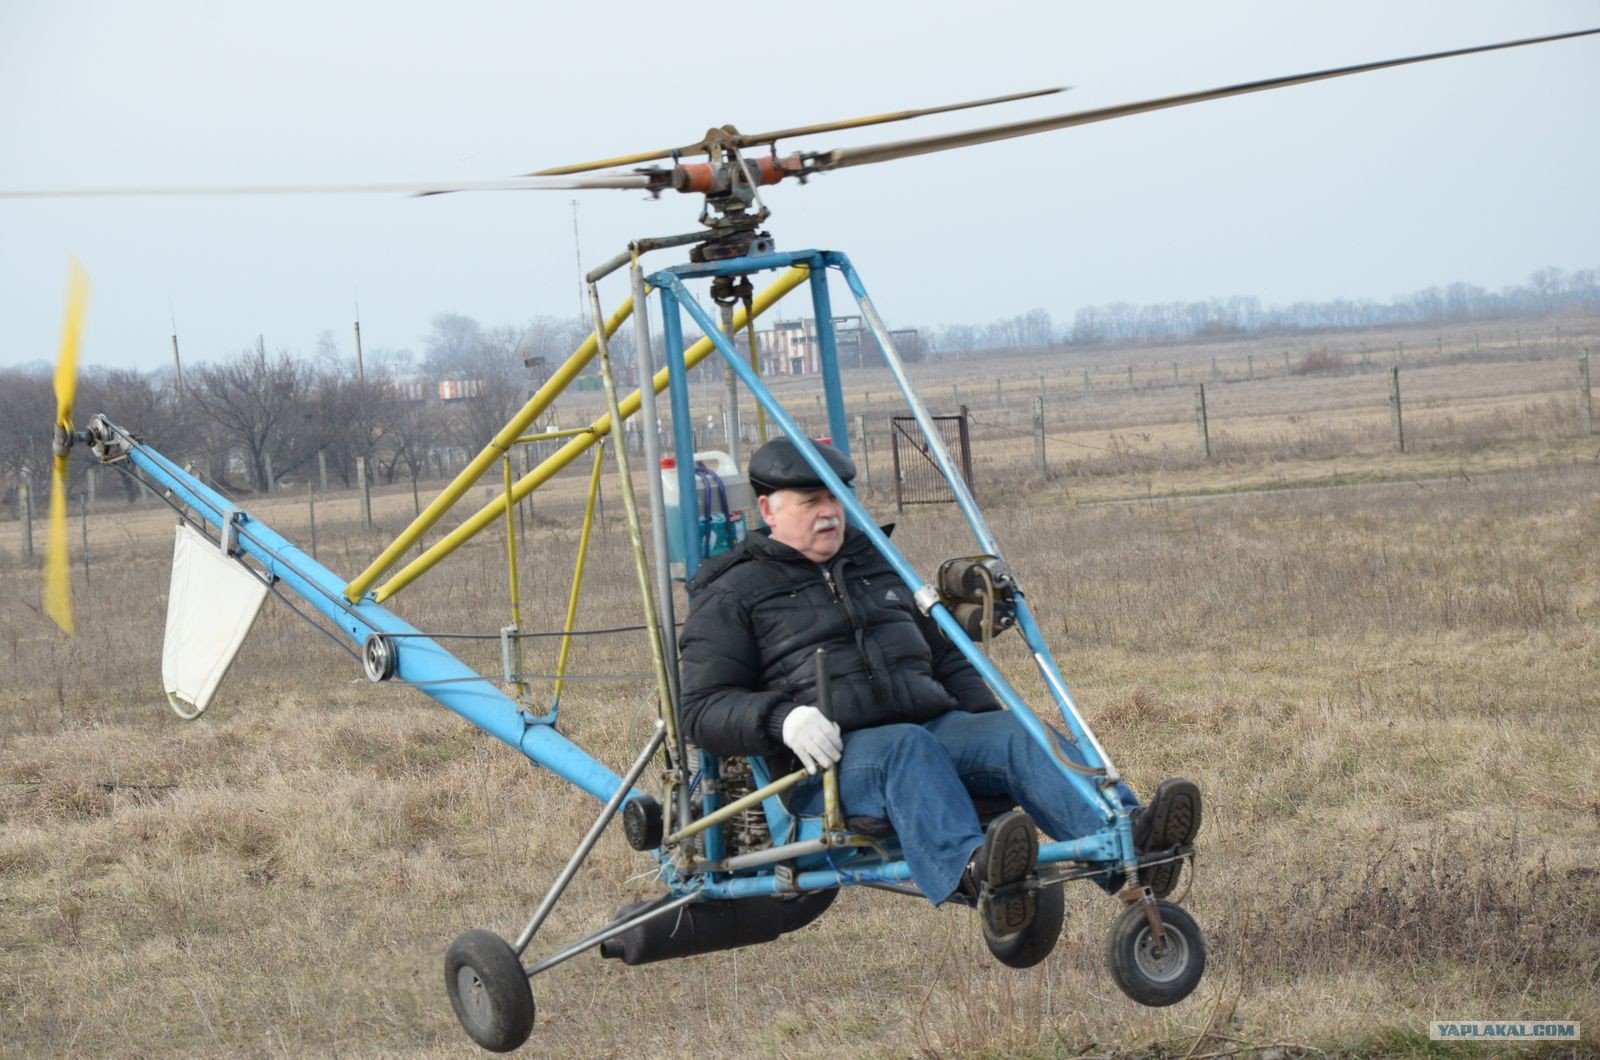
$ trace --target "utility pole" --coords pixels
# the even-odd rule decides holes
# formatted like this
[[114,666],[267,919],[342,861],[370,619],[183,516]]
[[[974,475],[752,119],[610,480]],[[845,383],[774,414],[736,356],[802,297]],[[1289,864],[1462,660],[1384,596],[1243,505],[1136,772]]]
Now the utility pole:
[[354,322],[354,336],[357,365],[358,380],[364,382],[364,366],[360,324],[359,319],[359,303],[356,302],[356,318]]
[[572,209],[575,259],[577,268],[579,306],[578,317],[581,320],[587,319],[586,304],[585,273],[582,265],[581,248],[579,233],[579,202],[576,198],[569,201]]
[[177,398],[181,403],[183,395],[183,378],[178,339],[175,330],[171,336],[171,341],[176,373],[175,380],[175,391]]

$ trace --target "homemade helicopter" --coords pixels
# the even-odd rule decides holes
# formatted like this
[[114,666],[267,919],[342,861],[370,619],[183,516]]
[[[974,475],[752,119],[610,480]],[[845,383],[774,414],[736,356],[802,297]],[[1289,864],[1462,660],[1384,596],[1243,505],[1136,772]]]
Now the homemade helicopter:
[[[530,980],[591,949],[630,965],[767,942],[816,920],[842,887],[859,885],[916,895],[888,822],[845,817],[830,774],[823,816],[795,818],[779,797],[806,774],[774,775],[764,760],[724,761],[689,747],[678,724],[673,562],[691,578],[704,555],[713,505],[697,503],[705,454],[694,451],[688,371],[715,353],[726,363],[731,411],[741,383],[763,417],[790,439],[914,594],[915,603],[963,653],[1035,739],[1052,749],[1052,733],[978,644],[1015,625],[1087,770],[1054,755],[1074,789],[1103,822],[1094,835],[1041,845],[1032,890],[1038,912],[1031,928],[984,939],[997,960],[1022,969],[1046,959],[1062,929],[1066,881],[1095,877],[1127,905],[1109,937],[1109,972],[1126,995],[1145,1005],[1169,1005],[1189,996],[1205,972],[1205,938],[1192,916],[1137,883],[1143,867],[1193,859],[1192,846],[1136,853],[1128,813],[1110,792],[1121,776],[1078,709],[1036,623],[1028,598],[913,386],[891,336],[848,257],[836,250],[779,251],[767,230],[761,188],[828,172],[1392,67],[1597,34],[1591,29],[1285,76],[1080,112],[862,147],[778,155],[776,141],[1024,99],[1057,89],[754,134],[716,127],[692,144],[549,169],[507,180],[400,185],[113,189],[0,193],[20,196],[395,191],[426,195],[473,190],[631,189],[701,195],[700,229],[638,240],[585,277],[594,331],[435,500],[355,578],[346,582],[229,498],[100,413],[80,430],[73,417],[78,338],[88,296],[82,271],[71,274],[55,384],[57,402],[45,599],[51,617],[73,632],[65,516],[67,460],[75,443],[166,497],[181,516],[179,554],[197,549],[246,587],[212,594],[209,603],[235,613],[201,658],[202,681],[173,705],[188,718],[202,711],[268,590],[297,597],[358,647],[361,667],[372,682],[411,685],[602,802],[599,814],[521,931],[510,942],[487,930],[466,931],[445,954],[445,987],[462,1027],[484,1049],[511,1051],[529,1038],[536,1013]],[[836,448],[851,448],[827,279],[837,271],[856,302],[978,546],[979,554],[947,561],[929,581],[892,544],[761,379],[753,330],[755,318],[804,285],[816,320],[829,434]],[[558,713],[606,443],[630,416],[657,425],[657,393],[668,392],[678,504],[669,504],[659,473],[665,451],[657,430],[642,430],[648,517],[637,508],[628,446],[612,444],[652,664],[659,719],[632,763],[620,777],[561,734]],[[536,707],[523,676],[514,505],[592,449],[593,458],[554,694],[547,711]],[[504,517],[508,542],[511,623],[501,631],[504,674],[482,676],[384,605],[470,538]],[[662,895],[621,909],[602,928],[524,962],[547,918],[606,828],[620,813],[628,844],[654,858]],[[583,428],[528,434],[538,416],[597,358],[608,412]],[[499,461],[504,485],[499,495],[403,567],[400,559]],[[631,316],[642,386],[620,397],[607,342]],[[562,441],[559,450],[530,472],[513,478],[509,451],[534,439]],[[624,268],[631,293],[607,316],[597,284]],[[657,368],[644,305],[659,298],[666,364]],[[648,272],[646,253],[687,246],[688,262]],[[716,321],[688,291],[703,280],[722,316]],[[738,465],[737,411],[729,415],[728,455]],[[706,337],[685,346],[682,313],[686,312]],[[740,330],[749,330],[748,361],[733,342]],[[826,689],[826,659],[818,659],[819,687]],[[757,293],[751,277],[776,275]],[[190,527],[208,531],[200,546]]]

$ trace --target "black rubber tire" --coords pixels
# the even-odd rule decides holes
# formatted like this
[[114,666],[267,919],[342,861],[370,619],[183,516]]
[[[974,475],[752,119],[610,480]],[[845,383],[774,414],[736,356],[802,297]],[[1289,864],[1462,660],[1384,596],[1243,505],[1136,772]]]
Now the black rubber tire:
[[531,1033],[535,1016],[535,1006],[530,984],[521,962],[511,947],[498,934],[475,928],[458,936],[449,947],[444,962],[445,984],[456,1017],[468,1035],[484,1049],[495,1052],[510,1052],[523,1044]]
[[1010,935],[1000,936],[993,934],[986,918],[980,917],[986,946],[997,960],[1010,967],[1020,969],[1030,968],[1044,961],[1053,951],[1062,932],[1065,916],[1065,895],[1061,884],[1042,888],[1035,894],[1035,915],[1031,924],[1023,930]]
[[1189,996],[1203,977],[1206,961],[1206,950],[1202,932],[1191,916],[1179,906],[1160,900],[1158,904],[1165,931],[1168,950],[1159,958],[1151,952],[1153,935],[1144,912],[1137,903],[1130,905],[1118,919],[1111,932],[1108,949],[1108,967],[1119,988],[1129,997],[1142,1005],[1158,1007],[1174,1004]]

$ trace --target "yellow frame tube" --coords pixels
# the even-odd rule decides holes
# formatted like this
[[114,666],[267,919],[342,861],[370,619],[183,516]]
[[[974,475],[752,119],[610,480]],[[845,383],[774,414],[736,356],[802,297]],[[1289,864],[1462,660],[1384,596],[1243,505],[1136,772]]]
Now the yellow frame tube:
[[[392,597],[492,522],[507,506],[507,497],[501,494],[396,573],[373,593],[375,601],[381,603]],[[590,427],[517,481],[510,496],[510,503],[518,502],[550,479],[612,430],[611,416],[607,413],[593,421]],[[752,306],[753,315],[759,316],[784,296],[807,280],[810,270],[803,266],[794,266],[782,273],[776,281],[757,295]],[[709,337],[703,337],[685,352],[685,366],[691,369],[712,354],[716,348]],[[624,420],[638,412],[641,392],[636,391],[620,402],[619,410]],[[660,394],[668,385],[668,369],[664,367],[653,376],[654,391]],[[738,314],[746,312],[741,305],[735,314],[734,330],[744,325]],[[347,596],[357,583],[346,589]]]
[[[508,505],[505,510],[506,520],[507,546],[511,624],[515,633],[520,634],[520,601],[514,509]],[[522,667],[522,656],[520,638],[514,642],[514,659],[518,679],[512,682],[519,700],[526,691],[527,686],[520,678]],[[512,486],[511,456],[508,450],[502,457],[505,488],[508,494]]]
[[578,551],[558,661],[550,711],[555,714],[559,706],[559,698],[563,688],[565,671],[568,663],[573,629],[575,624],[589,543],[603,467],[604,445],[603,439],[595,451]]
[[664,844],[669,845],[675,844],[727,819],[744,810],[758,804],[767,797],[789,789],[808,776],[805,770],[801,769],[776,780],[763,787],[696,819],[688,825],[664,839]]
[[[591,332],[587,339],[552,375],[485,447],[366,569],[346,586],[343,596],[350,601],[356,601],[482,477],[499,455],[509,449],[528,427],[582,371],[598,352],[597,336]],[[633,307],[631,296],[605,321],[608,338],[631,316]]]
[[527,435],[523,435],[513,440],[516,444],[525,444],[571,437],[587,434],[593,432],[591,427],[569,429],[550,431]]

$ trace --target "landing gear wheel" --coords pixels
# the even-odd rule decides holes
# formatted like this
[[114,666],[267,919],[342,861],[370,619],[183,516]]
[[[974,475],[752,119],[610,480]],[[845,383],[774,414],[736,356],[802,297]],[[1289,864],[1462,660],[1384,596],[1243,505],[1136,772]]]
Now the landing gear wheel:
[[1041,888],[1035,895],[1035,917],[1027,928],[1010,935],[997,935],[993,933],[986,917],[979,917],[982,924],[985,944],[996,959],[1009,967],[1023,969],[1035,966],[1047,958],[1054,948],[1062,932],[1065,913],[1065,899],[1063,887],[1058,884]]
[[487,930],[470,930],[458,936],[450,946],[445,959],[445,984],[454,1012],[466,1033],[485,1050],[508,1053],[523,1044],[531,1033],[535,1015],[535,1006],[528,978],[517,955],[503,939]]
[[1111,973],[1119,988],[1130,998],[1143,1005],[1155,1007],[1170,1005],[1185,999],[1200,982],[1205,969],[1206,953],[1203,935],[1192,917],[1180,907],[1160,900],[1158,905],[1164,929],[1164,945],[1159,944],[1144,911],[1137,902],[1129,906],[1114,925],[1109,940],[1108,963]]

